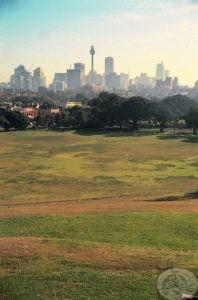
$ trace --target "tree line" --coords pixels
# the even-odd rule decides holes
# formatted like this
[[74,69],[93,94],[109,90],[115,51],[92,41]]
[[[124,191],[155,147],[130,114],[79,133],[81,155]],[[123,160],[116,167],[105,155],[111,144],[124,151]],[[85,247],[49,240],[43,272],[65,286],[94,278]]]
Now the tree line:
[[[151,101],[141,97],[133,97],[126,99],[114,94],[103,92],[98,97],[94,98],[81,107],[77,106],[68,109],[64,109],[58,114],[54,114],[54,115],[41,111],[36,119],[32,121],[34,128],[41,128],[45,127],[52,128],[64,127],[69,128],[81,129],[85,128],[94,129],[109,127],[118,127],[122,129],[138,130],[140,126],[147,126],[159,128],[162,133],[168,125],[175,128],[181,125],[193,129],[193,133],[197,135],[198,127],[198,103],[186,96],[178,95],[172,96],[160,101],[159,100]],[[0,126],[7,130],[12,127],[16,129],[25,129],[31,122],[24,116],[18,112],[8,111],[4,109],[0,109]]]

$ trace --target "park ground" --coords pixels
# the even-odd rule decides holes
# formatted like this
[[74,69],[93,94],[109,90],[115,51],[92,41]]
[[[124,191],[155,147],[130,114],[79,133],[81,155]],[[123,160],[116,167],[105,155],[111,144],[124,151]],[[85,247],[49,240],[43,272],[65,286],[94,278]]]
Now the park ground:
[[0,273],[0,299],[139,299],[162,299],[156,288],[157,277],[165,270],[175,267],[188,269],[198,276],[198,138],[187,132],[169,132],[162,134],[152,131],[142,131],[138,133],[111,131],[42,131],[9,132],[0,134],[0,246],[1,250]]

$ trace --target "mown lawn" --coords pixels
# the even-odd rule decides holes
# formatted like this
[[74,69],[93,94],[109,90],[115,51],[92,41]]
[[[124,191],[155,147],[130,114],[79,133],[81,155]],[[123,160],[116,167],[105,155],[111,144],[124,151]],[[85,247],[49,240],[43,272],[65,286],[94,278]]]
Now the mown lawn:
[[79,241],[84,241],[108,243],[119,244],[125,244],[134,247],[155,247],[161,249],[194,250],[198,248],[198,214],[168,213],[161,213],[147,212],[141,213],[137,213],[123,213],[107,214],[63,216],[36,216],[24,217],[4,218],[0,219],[0,236],[3,237],[48,237]]
[[[192,213],[172,211],[168,213],[162,209],[157,211],[119,212],[119,205],[116,212],[98,213],[93,208],[91,213],[64,215],[34,215],[30,203],[52,201],[108,197],[127,195],[130,201],[142,199],[142,204],[147,199],[158,200],[159,207],[164,196],[163,203],[174,200],[178,203],[185,199],[188,206],[188,201],[197,200],[198,186],[198,139],[188,133],[167,133],[162,135],[152,131],[134,133],[126,132],[104,131],[56,132],[43,130],[39,131],[9,132],[0,134],[0,204],[9,211],[12,204],[24,204],[29,210],[27,216],[15,215],[11,217],[3,216],[0,220],[0,300],[69,299],[102,299],[120,300],[124,299],[151,300],[162,299],[157,293],[156,282],[159,275],[167,269],[176,267],[188,269],[198,276],[198,217],[195,209]],[[96,199],[96,201],[108,201],[108,199]],[[73,201],[73,205],[78,205],[79,201]],[[19,205],[21,212],[25,206]],[[92,199],[85,204],[93,203]],[[53,205],[61,205],[56,201]]]
[[35,202],[93,198],[94,197],[106,197],[128,195],[135,199],[147,197],[156,198],[168,196],[175,196],[197,191],[198,171],[198,156],[197,137],[193,137],[190,133],[179,133],[174,135],[169,132],[161,136],[155,132],[141,132],[137,134],[127,132],[123,133],[107,131],[101,131],[97,132],[89,131],[76,132],[72,131],[64,132],[40,131],[27,131],[23,132],[0,133],[0,199],[1,203]]
[[0,233],[2,248],[2,257],[0,273],[0,299],[138,299],[162,299],[157,293],[156,284],[157,278],[164,270],[175,267],[186,268],[198,275],[198,218],[197,214],[175,213],[161,213],[146,212],[142,213],[114,213],[66,216],[37,216],[6,218],[0,219]]

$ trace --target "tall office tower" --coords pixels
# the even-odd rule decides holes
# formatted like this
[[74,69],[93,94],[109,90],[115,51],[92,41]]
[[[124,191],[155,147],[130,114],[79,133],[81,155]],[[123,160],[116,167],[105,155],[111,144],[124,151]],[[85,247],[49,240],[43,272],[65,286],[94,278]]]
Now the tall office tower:
[[129,75],[124,73],[121,73],[120,76],[120,89],[123,90],[128,90],[129,84]]
[[197,89],[198,89],[198,79],[195,83],[194,88]]
[[172,88],[172,84],[173,82],[172,77],[166,77],[165,82],[166,87],[171,88]]
[[156,72],[156,80],[164,80],[165,72],[165,70],[163,62],[158,64],[157,63]]
[[112,90],[119,90],[120,86],[120,77],[119,75],[115,73],[112,73],[106,76],[106,85],[107,89]]
[[137,76],[134,81],[135,81],[135,83],[136,85],[144,87],[148,87],[150,84],[150,77],[146,74],[148,73],[141,73],[140,76]]
[[84,86],[85,84],[85,65],[81,63],[75,63],[74,65],[74,69],[76,70],[80,70],[80,78],[81,84],[80,82],[81,86]]
[[175,88],[179,86],[179,81],[178,77],[174,77],[172,84],[173,88]]
[[105,60],[105,76],[110,75],[108,74],[114,73],[114,59],[111,57],[106,57]]
[[165,70],[165,79],[169,77],[170,77],[170,71],[169,70]]
[[33,71],[33,90],[34,92],[38,92],[40,86],[41,87],[46,87],[46,78],[45,78],[43,70],[39,67],[37,68]]
[[52,86],[54,91],[62,91],[66,89],[67,87],[67,74],[65,73],[55,73]]
[[129,82],[129,88],[131,88],[134,84],[134,80],[132,79],[130,79]]
[[74,69],[68,69],[67,72],[67,88],[70,89],[76,89],[82,87],[85,83],[85,65],[81,63],[78,63],[74,64]]
[[102,86],[103,82],[103,77],[100,73],[99,75],[96,71],[91,72],[91,70],[88,75],[86,77],[86,83],[91,86],[93,85]]
[[14,70],[14,74],[11,76],[10,81],[12,88],[18,89],[21,90],[32,90],[32,76],[31,72],[28,72],[23,65],[20,65]]

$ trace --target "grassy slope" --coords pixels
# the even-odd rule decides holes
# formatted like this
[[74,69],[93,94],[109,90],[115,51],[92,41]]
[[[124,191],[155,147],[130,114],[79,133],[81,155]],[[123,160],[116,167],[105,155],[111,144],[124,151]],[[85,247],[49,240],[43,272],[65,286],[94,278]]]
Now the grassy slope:
[[118,213],[113,214],[84,215],[70,216],[53,216],[21,217],[9,218],[0,220],[0,234],[2,237],[13,236],[23,236],[62,238],[77,241],[103,242],[107,243],[124,244],[135,247],[148,247],[167,248],[180,250],[193,250],[198,248],[197,238],[198,222],[198,218],[196,214],[183,214],[135,213]]
[[[0,266],[0,299],[18,299],[22,300],[49,299],[135,299],[140,300],[161,299],[156,290],[156,281],[159,274],[168,268],[179,267],[191,270],[198,276],[197,214],[141,212],[141,213],[116,213],[68,216],[36,216],[5,218],[0,219],[0,244],[2,252]],[[0,135],[0,198],[1,203],[14,202],[24,202],[96,197],[129,194],[134,198],[148,196],[155,198],[172,195],[179,195],[197,191],[198,164],[197,138],[187,135],[151,135],[142,133],[137,135],[103,132],[96,134],[67,132],[63,133],[42,131],[32,132],[5,132]]]
[[0,179],[0,203],[14,202],[24,202],[50,200],[61,200],[98,197],[104,196],[129,195],[135,198],[147,196],[154,197],[180,195],[190,192],[194,192],[197,188],[198,172],[197,157],[198,159],[197,139],[189,135],[179,135],[173,136],[169,134],[165,135],[139,134],[140,135],[99,132],[101,134],[86,134],[70,132],[28,131],[24,132],[17,132],[1,133],[0,138],[0,164],[1,168]]
[[[198,242],[197,237],[198,219],[196,214],[160,214],[149,212],[145,213],[125,213],[67,216],[60,216],[54,217],[50,216],[5,218],[0,221],[0,237],[21,237],[25,238],[30,237],[40,238],[37,251],[33,243],[22,244],[21,249],[14,251],[17,245],[16,238],[7,246],[6,254],[3,258],[1,268],[2,274],[0,284],[0,289],[2,297],[6,296],[10,299],[45,299],[132,299],[162,299],[157,295],[156,286],[157,276],[165,269],[173,267],[185,267],[198,275]],[[46,246],[49,252],[44,252]]]

